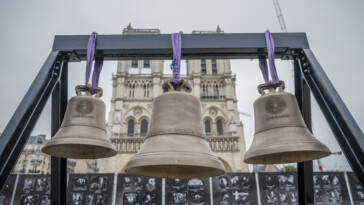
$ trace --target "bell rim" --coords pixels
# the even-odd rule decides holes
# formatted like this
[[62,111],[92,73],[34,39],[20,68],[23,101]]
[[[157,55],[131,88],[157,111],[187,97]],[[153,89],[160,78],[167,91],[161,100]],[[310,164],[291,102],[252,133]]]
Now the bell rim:
[[[200,178],[218,176],[226,173],[225,167],[221,161],[215,156],[202,153],[193,153],[185,152],[184,155],[176,155],[176,152],[166,151],[162,152],[156,153],[137,154],[132,157],[128,162],[125,169],[125,173],[136,175],[148,177],[167,178]],[[187,172],[189,173],[178,172],[181,167],[189,169],[197,170],[199,171]],[[162,171],[157,171],[161,168],[176,170],[168,173]],[[196,160],[200,162],[199,164],[194,163]],[[189,160],[193,157],[195,161]],[[147,171],[151,169],[156,171]]]
[[[318,159],[329,156],[332,153],[330,152],[319,150],[315,151],[311,150],[301,150],[297,151],[289,151],[277,153],[270,153],[259,155],[257,155],[253,157],[244,157],[244,162],[248,164],[268,164],[266,165],[273,164],[282,164],[300,162],[311,161],[317,159]],[[291,156],[295,155],[296,156],[305,153],[315,153],[314,157],[308,157],[304,159],[300,160],[294,160],[296,159],[288,160],[272,160],[271,158],[276,155],[280,155]],[[269,158],[269,160],[260,160],[263,158]]]
[[[82,159],[92,159],[107,158],[115,156],[117,153],[115,146],[111,142],[103,141],[105,140],[91,139],[73,137],[71,142],[64,142],[64,139],[70,139],[63,137],[59,137],[57,138],[53,138],[44,145],[41,150],[44,153],[49,155],[63,158]],[[103,150],[97,153],[93,152],[90,152],[86,154],[79,154],[83,150],[79,150],[80,146],[87,146],[90,148],[87,150],[99,149]],[[71,151],[65,152],[59,150],[64,150],[64,148],[71,148],[80,152],[74,152],[76,151],[70,152]],[[78,153],[77,155],[73,153]]]
[[[172,165],[150,165],[152,166],[147,165],[143,166],[129,167],[124,170],[125,173],[137,176],[149,177],[158,178],[164,178],[171,179],[178,178],[182,179],[199,178],[206,178],[211,177],[220,176],[226,173],[225,168],[222,169],[214,167],[210,167],[194,165],[179,165],[176,164]],[[188,174],[184,173],[167,173],[159,171],[151,172],[145,172],[146,168],[148,168],[161,169],[159,168],[171,169],[169,168],[179,169],[189,167],[193,169],[197,169],[200,171],[192,172],[188,172]],[[202,171],[200,170],[210,170],[208,171]]]
[[[261,146],[251,147],[246,153],[244,157],[244,162],[250,164],[279,164],[299,162],[310,161],[328,156],[331,154],[331,153],[327,146],[319,141],[315,141],[304,141],[284,143],[270,144],[265,146]],[[300,160],[301,156],[307,156],[306,153],[311,153],[310,157],[305,157]],[[304,146],[297,146],[297,144],[307,144]],[[286,157],[282,158],[284,159],[276,157],[280,155]],[[290,148],[283,151],[282,146],[286,148]],[[267,151],[268,146],[271,151]],[[277,151],[282,150],[281,153]],[[311,146],[312,147],[306,147]]]
[[255,134],[254,139],[252,144],[245,154],[244,158],[244,162],[250,164],[275,164],[290,163],[308,161],[325,157],[331,154],[329,148],[312,135],[310,131],[305,127],[285,127],[285,126],[267,130]]

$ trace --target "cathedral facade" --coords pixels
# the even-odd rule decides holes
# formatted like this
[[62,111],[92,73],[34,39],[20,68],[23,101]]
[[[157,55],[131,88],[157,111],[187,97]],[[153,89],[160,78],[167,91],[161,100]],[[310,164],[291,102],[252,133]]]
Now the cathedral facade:
[[[117,72],[112,76],[113,90],[111,102],[111,108],[107,125],[107,131],[112,143],[116,146],[118,153],[116,156],[106,159],[100,160],[100,173],[107,172],[112,172],[123,173],[127,162],[140,148],[146,135],[150,123],[153,99],[163,93],[162,84],[173,76],[163,73],[164,65],[164,60],[159,60],[137,59],[139,60],[119,61],[117,65]],[[202,117],[207,139],[213,152],[225,165],[227,172],[245,172],[249,171],[247,164],[243,163],[243,159],[246,149],[242,122],[240,120],[237,104],[235,85],[236,78],[231,71],[230,60],[212,59],[201,59],[197,60],[187,60],[187,74],[180,76],[191,85],[192,89],[191,93],[201,101]],[[157,35],[160,33],[159,29],[134,29],[130,25],[123,30],[123,35],[129,35],[146,34]],[[219,28],[214,32],[210,32],[217,35],[222,32]],[[192,33],[201,33],[199,30]]]

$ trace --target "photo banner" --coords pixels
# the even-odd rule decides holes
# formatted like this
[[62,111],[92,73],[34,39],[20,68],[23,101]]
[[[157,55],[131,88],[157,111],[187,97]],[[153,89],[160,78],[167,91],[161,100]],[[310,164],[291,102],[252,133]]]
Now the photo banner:
[[240,205],[254,205],[258,204],[257,197],[257,193],[255,175],[254,173],[228,173],[214,178],[212,178],[213,198],[214,204],[227,205],[239,204]]
[[344,174],[343,172],[314,172],[313,176],[314,190],[314,200],[315,204],[337,204],[350,205],[350,200]]
[[114,174],[70,174],[69,179],[67,193],[67,204],[77,204],[82,205],[80,204],[95,205],[112,205],[112,201],[114,181]]
[[298,205],[298,198],[297,173],[289,172],[279,172],[281,173],[273,172],[262,172],[258,174],[259,181],[261,204],[264,205],[288,204],[291,205]]
[[118,205],[155,205],[162,204],[162,179],[158,178],[139,177],[126,174],[119,174],[117,180],[117,190],[115,204]]
[[50,204],[51,179],[49,175],[19,175],[18,182],[14,199],[13,204],[28,205],[28,204],[41,205],[46,205]]
[[206,205],[210,205],[211,202],[210,197],[210,182],[209,178],[193,178],[191,179],[166,179],[166,183],[165,188],[166,195],[165,204],[172,205],[192,205],[197,204]]
[[353,172],[348,172],[347,175],[348,175],[348,179],[352,196],[354,203],[354,205],[364,205],[364,189],[362,185],[360,183],[356,176]]
[[13,193],[14,188],[16,180],[16,175],[10,175],[7,180],[3,188],[0,192],[0,205],[9,205],[11,204],[11,200]]

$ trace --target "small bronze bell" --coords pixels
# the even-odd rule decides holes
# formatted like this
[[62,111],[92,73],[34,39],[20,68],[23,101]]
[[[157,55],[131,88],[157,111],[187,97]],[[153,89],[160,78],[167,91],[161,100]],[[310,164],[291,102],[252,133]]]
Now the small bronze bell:
[[[254,103],[255,123],[255,134],[253,142],[250,148],[245,155],[244,162],[252,164],[276,164],[309,161],[330,155],[330,150],[322,143],[312,136],[305,124],[300,112],[295,96],[289,93],[284,92],[284,82],[280,80],[279,91],[276,91],[272,83],[263,84],[258,86],[258,90],[261,95]],[[264,93],[266,89],[270,90],[268,94]]]
[[154,99],[150,127],[143,145],[137,154],[127,163],[125,171],[126,173],[139,176],[173,178],[200,178],[220,175],[225,173],[224,165],[213,154],[205,137],[201,114],[201,107],[200,102],[197,98],[190,94],[192,88],[182,80],[175,88],[170,80],[163,84],[164,93]]
[[[95,97],[92,96],[90,91],[91,87],[90,85],[86,87],[81,85],[75,87],[77,96],[74,97],[69,100],[64,118],[61,126],[56,135],[43,146],[42,151],[43,152],[50,155],[63,158],[86,159],[106,158],[116,155],[116,149],[107,136],[105,124],[105,103],[99,99],[102,95],[102,89],[98,87],[94,87],[94,91],[96,92]],[[81,92],[86,92],[83,96]]]

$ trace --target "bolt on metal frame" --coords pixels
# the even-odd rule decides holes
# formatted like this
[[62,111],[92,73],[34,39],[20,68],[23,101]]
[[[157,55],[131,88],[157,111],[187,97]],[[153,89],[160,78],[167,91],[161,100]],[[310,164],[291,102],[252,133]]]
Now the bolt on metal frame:
[[[70,36],[55,36],[53,48],[47,59],[15,112],[0,138],[0,188],[2,188],[16,163],[48,99],[52,95],[52,137],[60,127],[67,106],[68,62],[74,62],[85,61],[88,35],[72,35]],[[311,105],[310,92],[314,96],[336,138],[360,182],[364,185],[364,135],[350,113],[310,49],[307,38],[305,33],[272,33],[275,43],[275,58],[294,61],[295,85],[295,94],[304,119],[309,129],[311,129]],[[243,34],[182,34],[182,59],[189,59],[213,58],[218,59],[255,59],[262,55],[267,55],[265,38],[263,33],[253,33]],[[94,57],[106,60],[159,59],[171,59],[173,54],[172,49],[171,38],[169,34],[160,34],[156,35],[99,35],[97,41],[97,50]],[[51,157],[51,204],[66,204],[67,172],[67,159]],[[313,185],[313,168],[312,161],[298,163],[298,182],[299,204],[308,204],[314,202]]]

